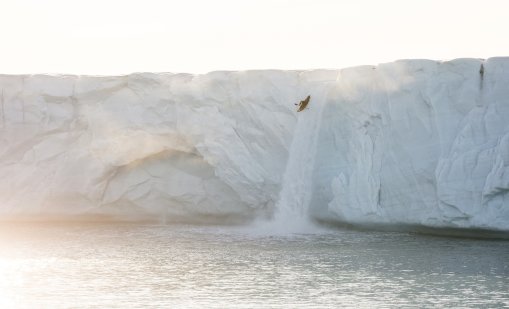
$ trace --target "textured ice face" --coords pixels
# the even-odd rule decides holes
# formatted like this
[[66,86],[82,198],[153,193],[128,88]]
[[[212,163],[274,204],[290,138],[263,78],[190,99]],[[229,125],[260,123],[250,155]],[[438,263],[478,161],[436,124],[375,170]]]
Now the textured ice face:
[[509,163],[508,159],[509,115],[509,59],[491,59],[485,62],[474,60],[458,60],[442,63],[430,61],[403,61],[381,65],[374,69],[356,68],[342,71],[334,92],[324,110],[314,173],[313,204],[320,208],[321,216],[328,216],[326,210],[335,214],[343,221],[358,223],[416,224],[429,226],[509,229]]
[[[0,216],[69,216],[106,215],[121,219],[191,220],[205,216],[251,218],[279,211],[279,218],[289,211],[309,216],[356,223],[408,224],[509,230],[509,59],[493,58],[486,61],[463,59],[446,62],[414,60],[340,70],[215,72],[204,75],[170,74],[135,74],[119,77],[57,76],[0,76],[0,141]],[[311,94],[309,109],[297,114],[294,104]]]
[[202,215],[229,216],[250,216],[259,211],[270,211],[278,197],[281,179],[286,165],[287,152],[296,118],[293,109],[293,102],[299,99],[307,77],[317,73],[275,72],[217,72],[201,76],[162,74],[137,74],[121,77],[28,76],[2,76],[0,80],[2,110],[0,162],[0,210],[5,215],[109,215],[139,219],[146,216],[168,219],[186,217],[190,219]]

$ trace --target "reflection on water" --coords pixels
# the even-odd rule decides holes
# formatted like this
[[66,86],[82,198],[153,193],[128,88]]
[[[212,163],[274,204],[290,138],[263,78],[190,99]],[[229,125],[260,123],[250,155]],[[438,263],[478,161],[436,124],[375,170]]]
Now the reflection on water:
[[509,241],[481,240],[434,237],[402,233],[366,232],[334,230],[316,234],[281,236],[254,235],[234,227],[99,225],[25,225],[3,224],[0,228],[0,308],[58,308],[81,307],[119,308],[180,307],[235,308],[269,307],[273,308],[352,307],[392,307],[396,306],[443,307],[498,307],[509,306]]

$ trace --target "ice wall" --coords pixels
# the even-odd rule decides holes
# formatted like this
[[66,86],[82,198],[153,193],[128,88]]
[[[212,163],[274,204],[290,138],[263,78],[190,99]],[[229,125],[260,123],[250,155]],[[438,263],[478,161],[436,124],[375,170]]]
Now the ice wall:
[[466,59],[447,62],[421,61],[407,61],[385,64],[375,67],[354,68],[341,71],[335,91],[323,114],[321,135],[319,140],[314,178],[314,205],[321,209],[315,212],[327,216],[330,211],[344,221],[354,223],[412,224],[430,226],[500,229],[509,230],[509,99],[509,58],[495,58],[485,61]]
[[[191,220],[214,217],[243,218],[283,216],[290,213],[360,224],[400,224],[509,230],[509,58],[493,58],[488,60],[460,59],[447,62],[411,60],[339,70],[215,72],[204,75],[172,74],[135,74],[117,77],[68,76],[0,76],[0,217],[5,218],[17,217],[106,216],[121,219]],[[309,94],[313,95],[308,110],[296,114],[294,104]]]

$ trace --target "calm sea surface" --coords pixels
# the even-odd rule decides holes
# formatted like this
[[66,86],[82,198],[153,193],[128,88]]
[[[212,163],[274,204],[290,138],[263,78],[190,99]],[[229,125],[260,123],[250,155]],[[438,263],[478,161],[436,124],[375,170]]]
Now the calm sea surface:
[[262,234],[238,227],[143,225],[26,224],[1,224],[0,229],[0,308],[247,308],[260,307],[264,308],[415,307],[509,307],[509,240],[484,240],[438,237],[407,233],[369,232],[345,230],[324,230],[309,234]]

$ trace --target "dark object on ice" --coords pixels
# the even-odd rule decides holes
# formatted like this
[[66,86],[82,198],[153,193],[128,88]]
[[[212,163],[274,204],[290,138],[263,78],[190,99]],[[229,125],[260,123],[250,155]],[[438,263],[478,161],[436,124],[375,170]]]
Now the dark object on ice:
[[298,107],[297,112],[299,112],[305,109],[307,106],[310,100],[310,95],[308,95],[305,100],[301,101],[300,102],[300,103],[294,105],[297,105]]

